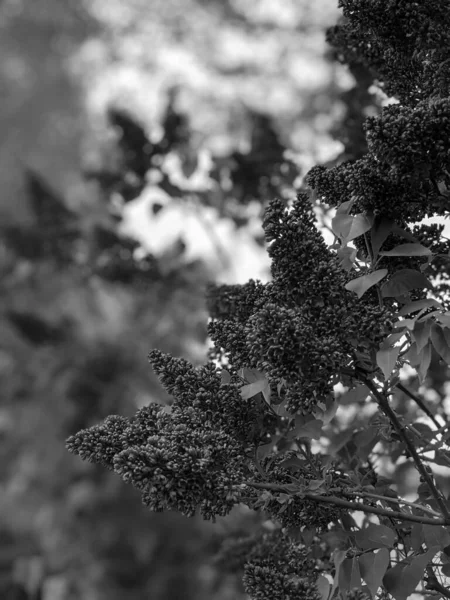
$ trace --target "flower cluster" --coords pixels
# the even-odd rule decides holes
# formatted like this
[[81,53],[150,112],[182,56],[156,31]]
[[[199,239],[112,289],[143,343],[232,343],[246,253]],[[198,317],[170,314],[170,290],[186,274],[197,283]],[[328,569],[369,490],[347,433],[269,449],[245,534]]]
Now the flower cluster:
[[112,469],[141,492],[143,501],[151,510],[160,511],[167,509],[176,510],[188,516],[193,516],[198,509],[205,519],[227,514],[240,499],[247,467],[246,452],[259,438],[264,417],[264,407],[254,399],[243,401],[238,384],[232,381],[226,384],[221,383],[220,375],[211,364],[196,369],[188,362],[154,350],[149,358],[164,387],[175,399],[169,410],[154,403],[139,410],[132,420],[116,415],[109,416],[102,424],[81,431],[68,439],[67,446],[70,451],[92,462],[98,463]]
[[250,563],[245,570],[243,578],[244,589],[249,595],[252,600],[285,600],[289,597],[289,600],[321,600],[322,596],[314,583],[304,579],[299,579],[269,567],[254,566]]
[[264,537],[251,554],[244,568],[243,582],[245,590],[253,600],[281,600],[287,598],[295,599],[319,600],[320,595],[315,584],[316,574],[313,569],[314,561],[308,558],[308,550],[302,546],[291,542],[286,538],[270,535]]
[[450,98],[432,98],[421,102],[412,108],[398,104],[388,106],[383,109],[381,115],[376,117],[369,117],[365,122],[366,135],[369,149],[373,154],[394,166],[400,171],[410,171],[418,167],[426,167],[427,171],[440,178],[445,175],[444,171],[447,165],[450,151],[449,143],[450,133]]
[[[276,520],[284,527],[312,527],[319,531],[325,531],[331,522],[338,521],[341,515],[341,509],[330,503],[322,503],[297,495],[286,497],[277,492],[273,492],[272,496],[265,504],[265,509],[272,518]],[[321,478],[321,461],[320,456],[314,456],[308,461],[302,460],[295,451],[289,451],[284,453],[270,454],[261,461],[261,466],[266,474],[266,482],[283,486],[293,483],[293,475],[298,485],[298,490],[306,489],[309,481]],[[252,490],[248,493],[258,502],[259,494]],[[261,480],[261,475],[255,469],[254,476],[255,481]],[[295,463],[295,471],[289,469],[290,463]]]
[[442,207],[442,198],[440,193],[429,179],[419,176],[420,172],[406,173],[401,171],[394,165],[385,162],[369,152],[365,157],[353,162],[349,161],[327,170],[324,166],[318,165],[312,168],[306,176],[306,182],[317,194],[322,201],[331,206],[336,207],[350,200],[354,200],[352,212],[370,211],[376,214],[381,214],[400,222],[406,220],[417,221],[429,216],[433,216],[436,210]]
[[349,64],[362,64],[370,68],[387,95],[398,97],[403,103],[412,105],[429,96],[434,95],[442,97],[450,95],[450,65],[448,59],[450,55],[450,32],[447,25],[450,20],[450,6],[446,0],[427,0],[427,2],[418,2],[411,0],[340,0],[339,5],[343,10],[345,19],[343,23],[328,30],[327,39],[334,47],[339,58]]
[[232,540],[226,540],[216,560],[216,564],[221,564],[228,570],[234,572],[243,569],[243,581],[245,590],[252,600],[281,600],[287,598],[296,599],[319,600],[320,595],[315,584],[317,573],[315,569],[316,560],[312,558],[311,549],[293,541],[279,531],[256,536],[249,536]]
[[256,566],[282,570],[287,574],[295,572],[296,576],[313,580],[316,576],[316,559],[312,557],[311,547],[307,548],[303,545],[292,540],[287,536],[282,534],[281,529],[268,533],[250,535],[225,539],[214,559],[215,564],[220,566],[228,572],[234,572],[243,571],[248,564]]
[[352,363],[359,339],[363,339],[366,347],[376,347],[386,336],[392,326],[387,311],[374,304],[357,301],[353,294],[344,289],[349,276],[340,268],[338,260],[327,247],[315,224],[313,211],[306,194],[300,194],[289,211],[278,199],[271,202],[265,214],[264,229],[272,264],[273,281],[265,285],[252,281],[243,286],[221,286],[209,293],[213,320],[209,326],[209,332],[217,349],[224,352],[232,366],[254,368],[266,372],[274,388],[282,381],[289,411],[312,412],[319,401],[331,393],[333,377],[340,372],[341,368]]

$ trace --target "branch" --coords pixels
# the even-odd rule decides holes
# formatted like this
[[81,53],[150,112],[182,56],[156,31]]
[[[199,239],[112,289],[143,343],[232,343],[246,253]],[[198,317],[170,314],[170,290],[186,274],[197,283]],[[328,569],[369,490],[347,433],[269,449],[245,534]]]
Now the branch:
[[[302,494],[303,497],[319,503],[327,503],[353,510],[366,512],[404,521],[415,522],[431,525],[450,525],[450,519],[439,518],[434,519],[413,515],[406,513],[383,509],[355,502],[351,502],[332,496],[326,496],[316,495],[312,493],[306,492]],[[246,486],[262,489],[277,491],[284,493],[293,493],[283,485],[268,483],[244,482]]]
[[422,400],[410,391],[401,383],[397,383],[396,387],[404,393],[411,399],[416,402],[420,409],[431,419],[438,429],[441,427],[435,417],[428,408]]
[[444,597],[450,599],[450,590],[442,585],[438,580],[433,570],[432,566],[428,566],[426,569],[428,575],[427,588],[429,590],[433,590],[437,591]]
[[418,504],[404,500],[375,494],[368,492],[362,491],[364,492],[341,492],[345,495],[354,496],[369,497],[377,499],[384,501],[398,504],[402,504],[418,509],[433,516],[440,517],[440,513],[437,512],[430,508],[428,508]]
[[399,437],[403,440],[423,479],[428,485],[433,496],[438,504],[445,519],[450,522],[450,513],[444,500],[435,485],[432,478],[423,463],[414,445],[409,438],[395,413],[389,404],[387,398],[380,393],[375,386],[372,381],[360,374],[361,381],[369,388],[382,410],[390,420],[396,430]]

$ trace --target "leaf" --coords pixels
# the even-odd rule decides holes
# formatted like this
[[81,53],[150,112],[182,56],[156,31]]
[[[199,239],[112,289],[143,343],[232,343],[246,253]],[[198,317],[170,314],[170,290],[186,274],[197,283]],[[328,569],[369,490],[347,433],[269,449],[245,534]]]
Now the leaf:
[[403,269],[398,271],[382,286],[381,291],[383,297],[391,297],[400,296],[411,290],[416,289],[431,288],[432,286],[428,279],[423,274],[416,270],[412,269]]
[[267,380],[261,380],[256,382],[242,386],[240,390],[243,399],[248,399],[253,397],[259,393],[267,392],[269,385]]
[[373,226],[371,230],[371,241],[372,251],[375,261],[378,256],[379,251],[382,245],[389,235],[391,233],[394,223],[392,220],[384,216],[381,216],[376,218]]
[[388,335],[388,336],[382,343],[380,347],[380,349],[386,349],[392,346],[398,341],[405,336],[404,332],[399,332],[397,333],[393,333]]
[[450,534],[445,527],[441,527],[432,525],[423,525],[423,533],[425,542],[429,550],[441,550],[450,544]]
[[448,339],[445,335],[441,327],[434,322],[431,326],[431,340],[434,347],[438,353],[443,359],[447,364],[450,364],[450,349]]
[[350,230],[346,237],[346,242],[352,241],[354,239],[362,235],[371,229],[373,222],[373,217],[363,213],[361,213],[354,216],[353,219]]
[[327,578],[320,574],[316,581],[316,586],[321,597],[321,600],[328,600],[328,598],[330,593],[331,583],[329,582]]
[[383,548],[375,553],[373,552],[362,554],[359,559],[359,563],[362,577],[368,586],[373,598],[374,598],[382,583],[382,580],[385,574],[389,564],[390,554],[388,548]]
[[395,223],[394,224],[393,222],[392,233],[404,238],[411,242],[416,243],[417,243],[417,239],[408,231],[402,228]]
[[417,556],[413,558],[410,564],[403,562],[388,570],[383,579],[383,583],[389,593],[393,596],[395,600],[406,600],[415,590],[423,578],[424,569],[433,557],[435,553],[432,551]]
[[377,351],[376,356],[377,365],[379,366],[383,373],[384,377],[386,381],[388,380],[395,367],[398,356],[400,350],[400,346],[390,348]]
[[350,211],[355,201],[355,198],[351,198],[351,199],[347,201],[340,204],[336,211],[336,214],[348,214]]
[[221,375],[221,382],[222,384],[226,384],[230,382],[231,378],[231,376],[229,372],[227,370],[223,369],[222,368]]
[[351,589],[355,588],[359,588],[361,585],[361,577],[358,558],[354,556],[353,558],[345,559],[342,564],[339,573],[339,588],[340,592],[345,592]]
[[433,550],[428,552],[417,556],[411,561],[411,564],[406,567],[403,572],[403,576],[406,580],[406,582],[409,587],[409,594],[412,594],[420,582],[422,581],[425,568],[427,565],[433,558],[436,553]]
[[437,308],[442,308],[442,305],[434,299],[428,298],[430,299],[424,299],[415,301],[410,303],[403,307],[398,311],[398,315],[402,316],[433,306]]
[[384,547],[389,548],[393,547],[396,537],[394,531],[385,525],[378,525],[370,522],[369,526],[354,533],[356,543],[361,549],[382,548]]
[[369,445],[377,439],[378,432],[378,428],[374,426],[370,426],[361,431],[355,433],[353,437],[353,441],[357,448],[359,449]]
[[332,220],[331,225],[332,230],[340,239],[345,240],[347,236],[350,231],[352,223],[354,217],[346,213],[340,213],[336,212],[336,214]]
[[319,439],[322,434],[323,421],[321,420],[315,419],[306,423],[301,423],[294,428],[289,434],[289,438],[298,438]]
[[383,279],[388,273],[388,269],[379,269],[369,274],[352,280],[345,285],[345,289],[355,292],[359,299],[369,289]]
[[431,321],[424,321],[422,322],[417,322],[412,333],[412,337],[415,341],[417,347],[417,351],[420,352],[427,343],[430,337],[431,329]]
[[403,328],[405,327],[410,330],[413,330],[416,322],[414,319],[404,319],[394,323],[393,328]]
[[340,262],[340,267],[346,271],[350,271],[352,268],[356,257],[357,251],[355,248],[347,247],[349,246],[345,246],[339,248],[336,253],[336,254]]
[[380,252],[379,254],[383,256],[428,256],[432,255],[431,250],[419,243],[408,243],[397,246],[391,250],[387,251]]
[[435,433],[427,424],[420,422],[414,422],[412,426],[410,427],[414,427],[414,430],[418,432],[423,439],[424,437],[427,441],[431,441],[435,437]]
[[269,383],[265,374],[257,369],[252,369],[244,368],[239,371],[239,375],[246,381],[248,382],[248,385],[244,385],[241,389],[241,395],[244,400],[252,397],[259,393],[262,393],[267,403],[270,403],[271,392]]
[[431,363],[432,351],[431,344],[428,343],[421,352],[419,356],[419,363],[416,367],[419,378],[420,383],[423,383]]
[[264,373],[256,369],[255,369],[244,368],[239,371],[239,375],[249,383],[251,383],[266,379],[266,377]]
[[423,525],[420,523],[413,523],[411,531],[411,546],[414,551],[418,552],[421,548],[424,541],[423,534]]
[[388,592],[392,595],[395,600],[406,600],[409,594],[407,589],[403,581],[403,573],[407,565],[403,562],[404,563],[399,563],[392,568],[388,570],[383,578],[383,584]]
[[332,220],[331,228],[334,233],[347,243],[369,231],[374,220],[366,214],[362,213],[352,216],[348,214],[340,213],[336,213],[335,217]]
[[334,550],[333,554],[333,558],[335,569],[335,574],[332,589],[330,594],[330,598],[332,598],[336,589],[337,589],[338,585],[341,566],[345,559],[347,551],[345,550]]
[[447,312],[442,314],[438,314],[440,313],[434,315],[436,319],[442,323],[445,326],[450,328],[450,313]]
[[325,479],[320,479],[322,480],[310,480],[308,483],[307,490],[310,491],[316,491],[320,489],[324,484],[325,483]]
[[338,396],[339,405],[359,404],[361,401],[366,399],[370,394],[369,390],[365,384],[358,384],[354,389],[350,389],[344,393]]

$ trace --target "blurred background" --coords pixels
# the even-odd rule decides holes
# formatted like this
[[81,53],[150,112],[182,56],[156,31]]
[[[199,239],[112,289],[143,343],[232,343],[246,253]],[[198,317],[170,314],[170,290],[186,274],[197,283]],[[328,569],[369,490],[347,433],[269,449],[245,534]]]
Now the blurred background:
[[339,17],[334,0],[0,0],[0,489],[0,598],[6,600],[212,600],[245,599],[238,576],[224,574],[211,559],[223,536],[256,528],[262,518],[239,509],[215,524],[170,513],[151,514],[141,504],[140,495],[106,470],[84,462],[65,451],[65,438],[114,414],[129,416],[148,402],[169,402],[146,362],[147,352],[154,347],[203,364],[208,347],[204,290],[209,281],[240,283],[251,277],[268,280],[269,266],[261,233],[261,213],[266,201],[275,196],[292,199],[308,169],[318,162],[331,164],[365,151],[361,122],[379,109],[376,94],[365,87],[355,90],[355,79],[368,83],[366,72],[350,72],[335,62],[325,43],[325,29]]

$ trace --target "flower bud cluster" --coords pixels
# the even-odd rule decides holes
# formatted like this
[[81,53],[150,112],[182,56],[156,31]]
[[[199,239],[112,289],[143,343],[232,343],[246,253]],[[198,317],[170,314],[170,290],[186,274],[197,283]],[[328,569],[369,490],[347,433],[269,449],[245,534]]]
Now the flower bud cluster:
[[450,95],[450,65],[447,60],[450,55],[450,32],[448,26],[450,19],[450,6],[446,0],[428,0],[424,2],[409,0],[340,0],[339,5],[343,9],[344,19],[343,23],[328,30],[327,39],[334,46],[336,53],[341,60],[350,64],[362,64],[369,67],[387,95],[396,97],[403,103],[412,105],[431,95],[443,97]]
[[[288,485],[293,483],[293,475],[298,485],[299,493],[289,497],[282,497],[279,492],[273,492],[273,496],[265,505],[265,509],[272,518],[276,520],[284,527],[313,527],[318,531],[326,530],[331,522],[338,521],[341,516],[341,509],[330,503],[322,503],[301,496],[301,490],[306,488],[309,481],[321,478],[321,461],[320,456],[314,456],[308,461],[302,460],[294,450],[278,454],[270,454],[261,461],[261,466],[266,474],[265,482],[281,485]],[[260,497],[258,492],[252,489],[248,492],[255,501]],[[256,481],[262,481],[262,475],[254,469],[254,477]],[[287,463],[295,461],[295,469],[290,469]]]
[[217,515],[226,515],[240,499],[247,466],[246,450],[252,447],[261,434],[265,408],[255,399],[243,400],[240,393],[240,384],[232,383],[222,384],[219,374],[211,364],[196,369],[187,361],[153,350],[149,358],[164,387],[173,395],[174,401],[169,411],[160,405],[152,404],[139,410],[131,420],[117,415],[109,416],[104,423],[79,432],[67,440],[68,449],[82,458],[105,466],[112,469],[141,492],[143,501],[151,510],[160,511],[167,509],[176,510],[188,516],[193,516],[198,509],[205,519],[213,519]]
[[[363,339],[365,346],[376,348],[390,331],[391,323],[387,310],[377,305],[357,300],[354,294],[344,289],[349,276],[340,268],[337,258],[327,247],[315,225],[313,212],[306,194],[300,194],[289,211],[280,200],[272,201],[265,213],[264,228],[272,263],[273,281],[265,285],[252,282],[243,286],[220,286],[215,292],[212,315],[214,319],[209,326],[209,332],[217,349],[222,349],[232,366],[254,368],[266,372],[273,387],[282,381],[288,411],[312,412],[319,401],[331,393],[333,377],[345,366],[351,363],[356,346],[351,344],[350,339]],[[225,300],[218,309],[222,295]]]
[[315,569],[315,561],[311,556],[311,549],[293,541],[277,531],[272,533],[265,534],[256,541],[252,537],[253,547],[249,552],[243,566],[244,570],[243,581],[245,590],[252,600],[281,600],[287,598],[313,600],[319,600],[320,596],[315,583],[317,576]]
[[377,158],[397,168],[398,172],[408,172],[418,169],[422,171],[421,175],[428,174],[433,176],[435,180],[445,180],[450,184],[450,179],[446,172],[450,155],[450,98],[429,98],[412,107],[396,104],[385,107],[380,116],[367,118],[364,125],[369,151]]

